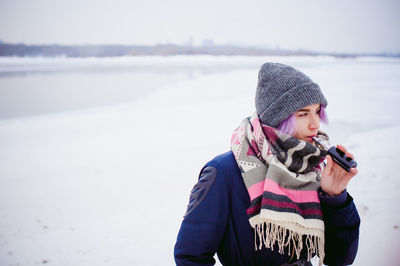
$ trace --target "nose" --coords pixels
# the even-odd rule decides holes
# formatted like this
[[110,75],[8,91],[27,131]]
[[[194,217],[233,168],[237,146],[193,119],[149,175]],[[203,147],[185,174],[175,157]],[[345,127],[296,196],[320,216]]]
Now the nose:
[[314,130],[318,130],[320,127],[320,118],[318,114],[314,114],[316,115],[312,115],[308,116],[310,117],[309,125],[309,129]]

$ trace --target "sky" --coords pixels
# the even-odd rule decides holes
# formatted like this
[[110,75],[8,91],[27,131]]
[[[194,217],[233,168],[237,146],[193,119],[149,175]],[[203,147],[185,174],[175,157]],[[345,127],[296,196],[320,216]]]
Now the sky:
[[396,52],[400,52],[400,36],[398,28],[400,24],[400,0],[337,0],[333,1],[321,0],[281,0],[277,1],[263,0],[204,0],[200,1],[180,0],[48,0],[0,0],[0,41],[8,43],[81,45],[85,44],[104,44],[151,45],[166,43],[199,45],[212,43],[216,45],[230,44],[287,49],[305,49],[328,52]]

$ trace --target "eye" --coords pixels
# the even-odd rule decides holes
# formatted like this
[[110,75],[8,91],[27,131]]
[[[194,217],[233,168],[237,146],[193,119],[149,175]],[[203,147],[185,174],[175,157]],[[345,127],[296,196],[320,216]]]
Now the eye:
[[299,118],[300,117],[304,117],[307,116],[307,113],[305,112],[301,113],[298,113]]

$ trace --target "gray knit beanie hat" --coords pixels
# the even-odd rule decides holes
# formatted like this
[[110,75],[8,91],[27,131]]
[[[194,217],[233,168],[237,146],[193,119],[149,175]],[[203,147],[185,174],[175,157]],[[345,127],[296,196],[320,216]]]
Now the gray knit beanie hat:
[[327,106],[327,101],[322,92],[318,84],[314,83],[310,78],[301,72],[289,66],[277,63],[265,63],[260,69],[258,77],[258,83],[255,100],[256,110],[260,120],[262,123],[272,127],[277,127],[280,123],[302,107],[314,104],[320,104],[325,107]]

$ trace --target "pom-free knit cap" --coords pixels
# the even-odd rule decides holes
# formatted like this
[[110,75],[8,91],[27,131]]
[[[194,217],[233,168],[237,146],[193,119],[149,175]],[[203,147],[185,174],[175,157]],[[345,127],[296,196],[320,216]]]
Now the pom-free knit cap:
[[292,67],[278,63],[264,63],[259,71],[255,102],[257,113],[261,122],[272,127],[276,127],[284,120],[301,108],[313,104],[320,104],[325,107],[327,106],[327,101],[318,85],[311,80],[308,76]]

